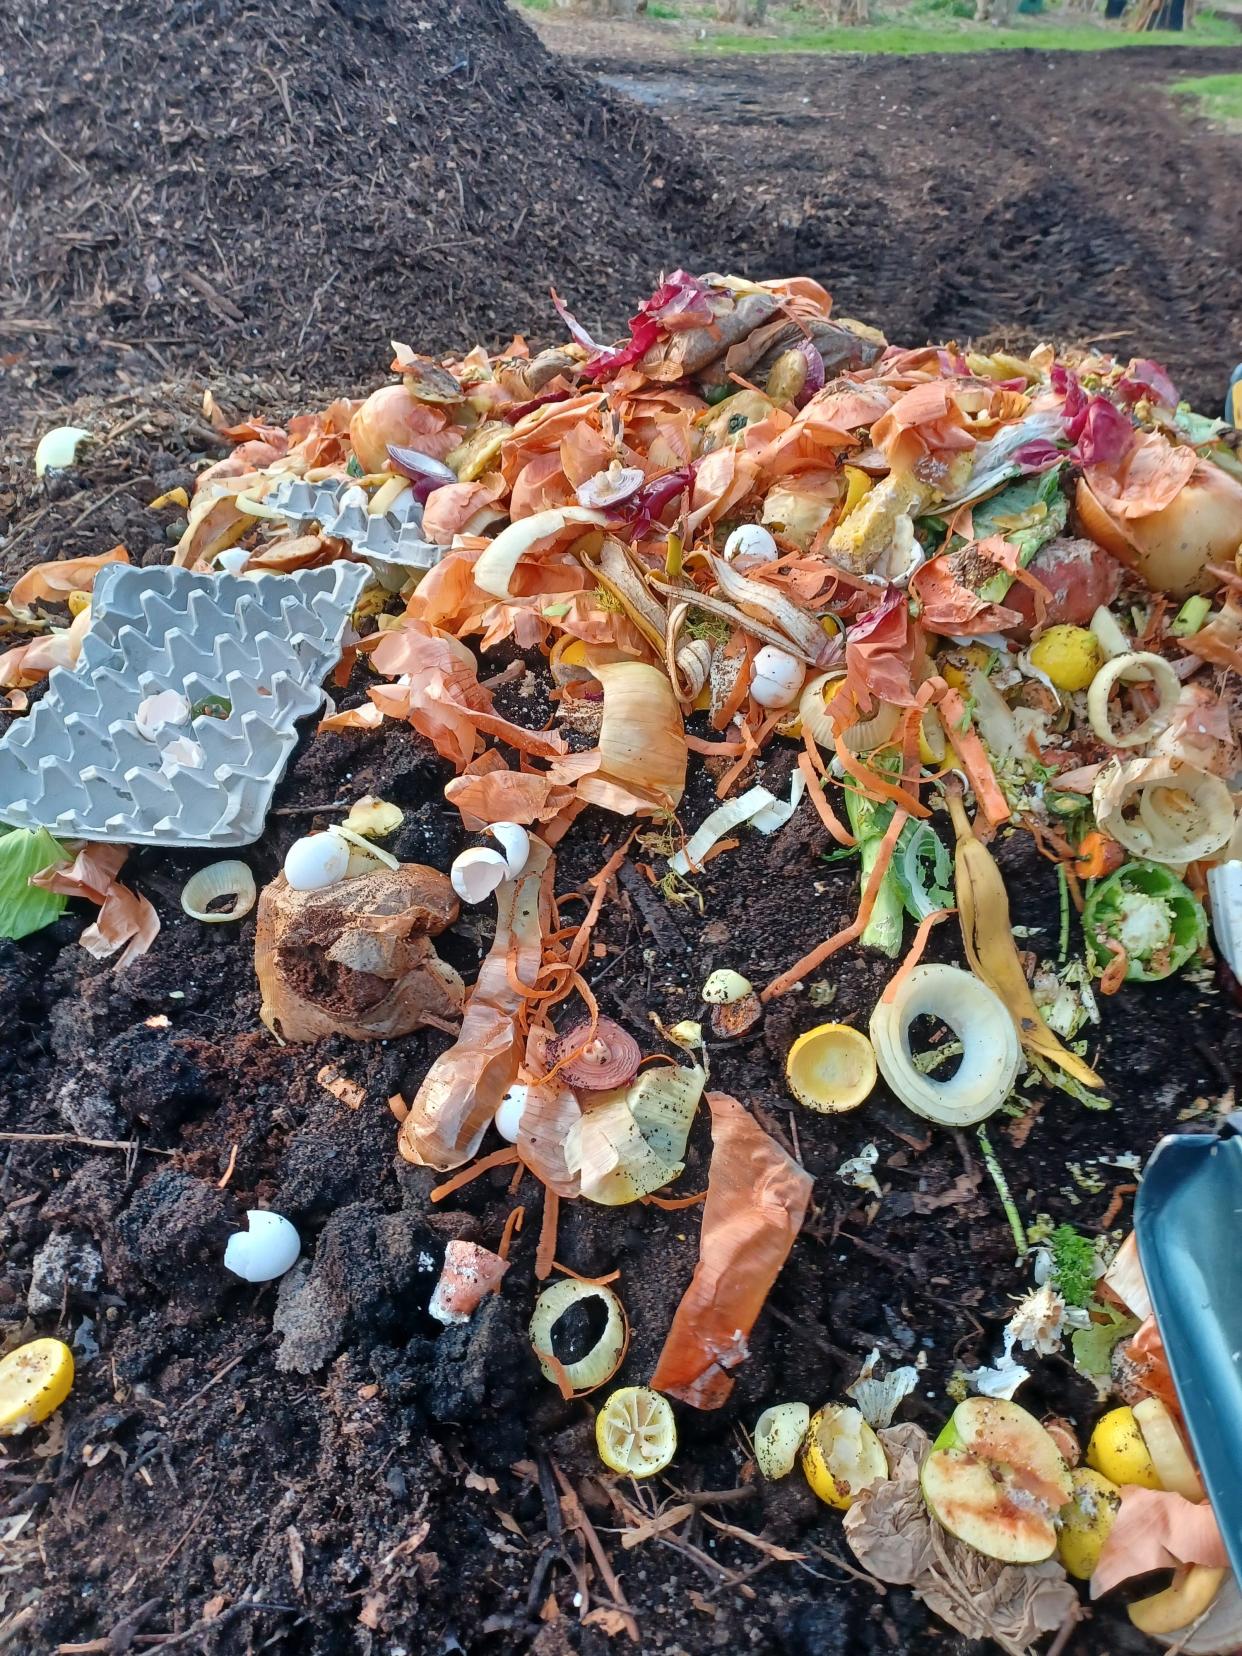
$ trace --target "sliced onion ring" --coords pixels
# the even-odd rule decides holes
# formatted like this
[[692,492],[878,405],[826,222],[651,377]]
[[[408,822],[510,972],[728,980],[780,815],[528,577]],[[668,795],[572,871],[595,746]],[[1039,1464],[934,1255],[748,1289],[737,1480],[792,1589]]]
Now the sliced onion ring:
[[[1088,714],[1094,733],[1100,741],[1113,748],[1125,748],[1143,745],[1167,729],[1180,694],[1180,683],[1171,664],[1162,657],[1149,652],[1129,652],[1113,657],[1100,668],[1088,689],[1087,702]],[[1129,732],[1119,733],[1112,728],[1109,712],[1109,694],[1118,682],[1149,682],[1154,684],[1159,695],[1158,707]]]
[[[898,987],[891,1000],[880,999],[873,1012],[869,1029],[879,1069],[891,1091],[913,1112],[940,1125],[956,1128],[977,1124],[1002,1105],[1012,1089],[1021,1060],[1015,1024],[999,995],[970,973],[949,965],[924,965],[915,968]],[[912,1060],[908,1032],[916,1019],[927,1014],[948,1024],[964,1046],[958,1070],[941,1082],[917,1069]]]
[[629,1032],[608,1017],[598,1016],[593,1034],[590,1022],[580,1024],[551,1043],[547,1049],[547,1060],[570,1086],[587,1091],[607,1091],[626,1085],[635,1075],[641,1062],[641,1049]]
[[[826,709],[844,683],[844,673],[836,672],[819,675],[805,686],[799,704],[799,718],[818,743],[830,749],[835,747],[836,732]],[[901,712],[895,705],[881,703],[872,718],[851,725],[842,734],[843,744],[853,754],[864,754],[875,750],[891,740],[901,721]],[[837,687],[826,699],[824,690],[835,682]]]
[[1181,759],[1157,758],[1110,762],[1097,777],[1091,797],[1097,825],[1134,856],[1157,862],[1180,865],[1215,854],[1232,838],[1235,824],[1234,802],[1223,780]]
[[[622,1364],[629,1341],[629,1331],[623,1308],[617,1296],[606,1286],[586,1283],[574,1278],[565,1278],[550,1285],[538,1296],[529,1326],[529,1337],[543,1373],[548,1380],[559,1385],[562,1379],[570,1386],[575,1397],[585,1396],[607,1382]],[[561,1364],[554,1356],[553,1341],[556,1324],[572,1305],[591,1298],[598,1298],[604,1302],[607,1312],[605,1327],[594,1347],[584,1356],[570,1364]]]
[[[254,907],[257,895],[254,877],[248,865],[238,860],[227,860],[208,865],[192,876],[182,890],[181,903],[184,912],[192,918],[210,924],[239,921]],[[223,910],[212,910],[209,904],[226,897],[233,898],[232,906]]]

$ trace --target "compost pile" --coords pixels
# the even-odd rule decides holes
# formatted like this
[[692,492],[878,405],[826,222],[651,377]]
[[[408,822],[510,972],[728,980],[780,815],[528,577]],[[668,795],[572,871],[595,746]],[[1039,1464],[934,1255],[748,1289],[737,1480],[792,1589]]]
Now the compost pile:
[[[4,332],[22,345],[12,396],[93,392],[125,378],[253,366],[258,338],[269,374],[294,384],[356,383],[394,328],[411,328],[434,351],[468,338],[499,339],[517,316],[546,331],[548,281],[572,279],[589,313],[619,313],[676,241],[690,195],[701,234],[710,229],[712,195],[685,149],[656,119],[555,59],[501,0],[463,6],[450,0],[314,0],[290,10],[232,0],[209,7],[112,0],[90,7],[62,0],[19,8],[9,17],[0,83],[0,160],[7,193],[2,240]],[[512,207],[511,180],[525,183],[524,210]],[[473,279],[486,250],[487,281]]]
[[[303,1612],[397,1637],[412,1618],[471,1650],[495,1635],[543,1652],[624,1642],[702,1649],[762,1617],[775,1649],[933,1649],[913,1597],[960,1632],[1021,1656],[1044,1633],[1074,1639],[1083,1580],[1113,1622],[1205,1652],[1237,1646],[1242,1602],[1192,1455],[1124,1208],[1151,1142],[1131,1114],[1135,1091],[1161,1084],[1185,1120],[1211,1115],[1195,1088],[1242,956],[1236,676],[1242,665],[1242,473],[1233,430],[1191,411],[1154,361],[891,346],[807,278],[760,282],[676,269],[637,310],[622,341],[600,343],[556,294],[564,344],[436,356],[395,340],[389,385],[274,424],[204,407],[231,451],[150,504],[156,521],[183,514],[171,568],[136,568],[126,547],[29,568],[8,592],[0,679],[13,717],[0,753],[0,886],[15,1004],[56,1004],[50,1043],[18,1085],[28,1131],[57,1111],[80,1146],[127,1153],[127,1174],[95,1157],[18,1230],[37,1250],[0,1367],[0,1425],[19,1433],[12,1454],[61,1457],[15,1515],[74,1546],[58,1490],[117,1455],[122,1488],[177,1437],[166,1395],[239,1447],[264,1390],[282,1437],[321,1433],[316,1488],[213,1519],[217,1594],[186,1551],[178,1632],[266,1614],[290,1642]],[[315,647],[334,655],[333,706],[280,781],[294,716],[275,704],[317,673]],[[17,1615],[61,1638],[82,1625],[30,1556]],[[327,1486],[383,1465],[390,1497],[362,1498],[348,1560]],[[83,957],[63,944],[67,898],[99,907],[80,944],[97,961],[71,1014],[57,998]],[[889,1288],[834,1287],[846,1243],[882,1266]],[[48,432],[36,463],[68,473],[90,434]],[[321,1425],[297,1376],[324,1376],[332,1425]],[[1121,1007],[1142,1007],[1147,1042],[1117,1034]],[[203,1396],[245,1364],[252,1392]],[[262,1286],[244,1310],[229,1276]]]

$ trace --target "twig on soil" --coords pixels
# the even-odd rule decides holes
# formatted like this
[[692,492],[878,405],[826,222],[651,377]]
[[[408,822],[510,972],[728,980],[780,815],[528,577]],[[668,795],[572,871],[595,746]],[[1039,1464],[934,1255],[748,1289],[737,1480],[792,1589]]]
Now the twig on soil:
[[69,525],[66,534],[70,534],[104,505],[135,485],[142,478],[131,478],[116,486],[90,503]]
[[638,1624],[608,1557],[576,1491],[557,1465],[553,1461],[552,1470],[561,1489],[570,1521],[584,1538],[612,1598],[613,1605],[619,1610],[625,1621],[627,1635],[637,1646],[641,1643]]
[[209,1391],[242,1362],[261,1348],[261,1342],[246,1349],[231,1360],[213,1376],[195,1393],[180,1406],[181,1411],[186,1409],[196,1402]]
[[277,816],[287,816],[313,814],[350,809],[350,801],[336,801],[328,803],[312,805],[284,806],[273,809],[269,814]]
[[887,1586],[877,1578],[853,1565],[830,1550],[815,1542],[807,1542],[809,1549],[851,1577],[871,1587],[879,1596],[884,1597],[887,1593]]
[[154,1147],[137,1140],[125,1141],[89,1138],[67,1132],[38,1133],[34,1132],[6,1132],[0,1132],[0,1140],[20,1142],[60,1142],[76,1144],[85,1148],[118,1150],[128,1152],[142,1152],[159,1155],[172,1156],[178,1153],[173,1150]]
[[222,1177],[217,1181],[217,1189],[223,1189],[227,1187],[236,1169],[239,1146],[235,1141],[232,1145],[227,1165]]

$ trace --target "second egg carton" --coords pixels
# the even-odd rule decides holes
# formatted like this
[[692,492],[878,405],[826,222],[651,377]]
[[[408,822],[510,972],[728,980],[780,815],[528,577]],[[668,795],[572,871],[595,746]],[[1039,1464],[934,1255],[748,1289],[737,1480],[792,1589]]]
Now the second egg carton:
[[387,512],[369,513],[365,490],[348,480],[311,484],[300,478],[280,483],[265,497],[264,504],[280,512],[299,535],[317,523],[325,535],[344,540],[357,555],[368,560],[386,586],[393,583],[385,577],[389,569],[398,588],[414,572],[425,572],[439,562],[446,550],[422,537],[422,508],[409,490]]

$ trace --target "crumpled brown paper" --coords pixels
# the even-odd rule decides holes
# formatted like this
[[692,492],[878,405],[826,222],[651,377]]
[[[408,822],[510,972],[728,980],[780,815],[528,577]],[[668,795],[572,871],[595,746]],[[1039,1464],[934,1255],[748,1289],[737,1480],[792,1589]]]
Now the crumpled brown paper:
[[931,1446],[929,1437],[918,1427],[907,1423],[878,1432],[889,1461],[891,1478],[863,1489],[843,1520],[846,1539],[861,1565],[885,1583],[910,1587],[928,1608],[970,1639],[991,1639],[1010,1656],[1027,1656],[1037,1638],[1058,1629],[1069,1615],[1079,1611],[1078,1595],[1056,1559],[1035,1565],[1012,1566],[987,1558],[948,1533],[929,1514],[920,1488],[919,1469]]
[[311,891],[293,890],[281,875],[264,889],[259,900],[255,952],[262,998],[261,1016],[269,1028],[288,1041],[309,1041],[334,1033],[358,1040],[399,1037],[428,1024],[455,1034],[464,999],[464,984],[455,970],[439,958],[430,940],[455,920],[460,908],[448,879],[434,868],[405,863]]

